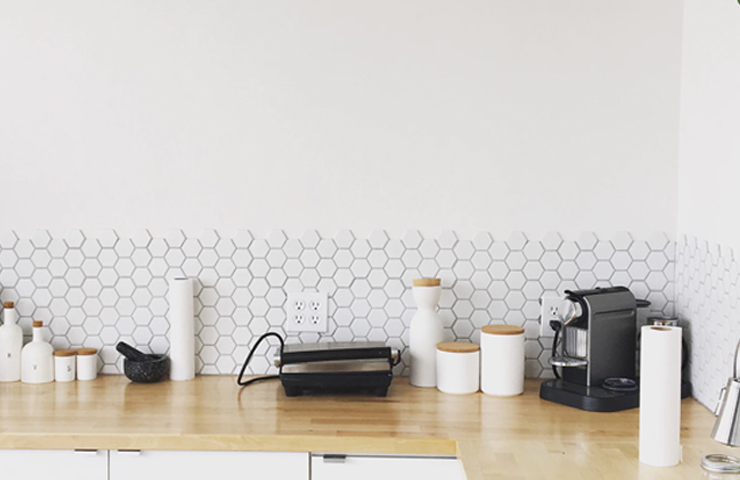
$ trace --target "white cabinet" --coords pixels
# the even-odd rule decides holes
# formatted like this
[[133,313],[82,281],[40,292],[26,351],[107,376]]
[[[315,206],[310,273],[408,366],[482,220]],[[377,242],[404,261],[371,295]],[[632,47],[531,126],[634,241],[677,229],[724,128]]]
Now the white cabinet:
[[465,478],[462,468],[458,460],[453,458],[395,457],[336,455],[312,455],[312,480],[379,480],[406,480],[413,479],[436,480],[464,480]]
[[47,479],[60,480],[108,480],[108,450],[90,451],[56,450],[0,450],[0,477],[4,480],[43,480]]
[[110,451],[110,480],[160,480],[164,479],[195,480],[309,480],[309,453],[251,452],[164,451]]

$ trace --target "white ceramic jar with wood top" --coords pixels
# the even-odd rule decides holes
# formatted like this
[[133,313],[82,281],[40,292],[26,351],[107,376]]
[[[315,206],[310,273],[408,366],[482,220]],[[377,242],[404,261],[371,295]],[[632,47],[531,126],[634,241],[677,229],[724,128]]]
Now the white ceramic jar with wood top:
[[443,325],[437,313],[437,306],[441,293],[441,282],[439,278],[413,279],[413,295],[418,309],[411,321],[409,336],[410,370],[410,384],[419,387],[435,387],[437,378],[436,367],[436,347],[443,339]]
[[97,349],[93,348],[80,348],[76,350],[77,365],[77,379],[85,381],[97,379],[98,367],[98,360]]
[[476,344],[465,342],[442,342],[437,345],[437,389],[444,393],[455,394],[470,394],[479,391],[480,365],[480,347]]
[[500,324],[502,325],[489,325],[482,327],[481,336],[481,388],[484,393],[496,396],[512,396],[522,394],[524,387],[524,365],[525,361],[524,344],[524,328],[517,326]]

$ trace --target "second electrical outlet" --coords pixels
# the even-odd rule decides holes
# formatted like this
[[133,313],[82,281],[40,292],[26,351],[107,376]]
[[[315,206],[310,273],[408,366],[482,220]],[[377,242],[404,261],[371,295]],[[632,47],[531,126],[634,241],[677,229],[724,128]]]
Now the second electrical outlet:
[[328,329],[328,297],[326,293],[301,292],[299,293],[289,293],[287,303],[287,324],[286,331],[291,332],[312,332],[325,333]]

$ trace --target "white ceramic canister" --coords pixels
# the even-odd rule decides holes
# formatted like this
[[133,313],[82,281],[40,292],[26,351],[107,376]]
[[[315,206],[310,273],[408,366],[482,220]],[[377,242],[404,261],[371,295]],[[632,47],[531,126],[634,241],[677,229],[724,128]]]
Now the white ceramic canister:
[[522,394],[524,387],[524,364],[525,360],[524,345],[524,328],[512,325],[488,325],[481,328],[481,390],[487,394],[497,396],[512,396]]
[[72,349],[66,349],[54,351],[55,377],[55,382],[70,382],[75,380],[76,376],[76,351]]
[[437,389],[444,393],[455,394],[470,394],[479,391],[480,369],[480,347],[476,344],[465,342],[443,342],[437,345]]
[[19,381],[21,378],[21,355],[23,344],[23,333],[21,327],[17,324],[18,316],[15,308],[14,302],[9,301],[4,303],[3,324],[0,328],[0,382],[8,382]]
[[77,368],[77,379],[85,381],[89,380],[93,380],[97,378],[98,368],[98,360],[97,349],[93,348],[80,348],[76,350]]
[[54,371],[53,348],[50,343],[45,340],[43,336],[43,321],[33,321],[33,340],[24,346],[21,354],[22,382],[27,383],[46,383],[54,381]]
[[443,325],[437,313],[437,306],[441,293],[440,279],[436,278],[413,279],[413,295],[418,308],[411,321],[409,337],[410,367],[410,384],[419,387],[437,387],[437,369],[436,365],[437,351],[437,345],[443,341]]

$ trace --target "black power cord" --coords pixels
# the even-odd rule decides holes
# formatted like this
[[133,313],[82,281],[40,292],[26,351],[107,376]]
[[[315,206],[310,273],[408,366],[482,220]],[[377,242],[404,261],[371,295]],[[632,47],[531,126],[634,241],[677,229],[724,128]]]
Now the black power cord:
[[269,337],[274,337],[278,339],[280,344],[280,349],[281,355],[285,344],[283,338],[277,333],[273,332],[269,332],[262,335],[253,346],[245,360],[237,379],[237,384],[242,387],[244,387],[262,381],[279,379],[279,375],[269,375],[260,377],[256,377],[246,381],[242,380],[249,363],[262,341]]

